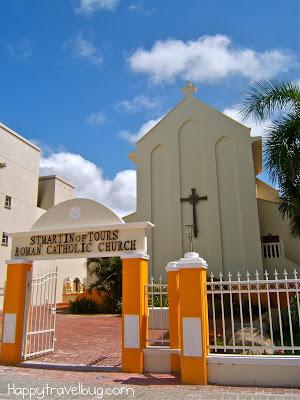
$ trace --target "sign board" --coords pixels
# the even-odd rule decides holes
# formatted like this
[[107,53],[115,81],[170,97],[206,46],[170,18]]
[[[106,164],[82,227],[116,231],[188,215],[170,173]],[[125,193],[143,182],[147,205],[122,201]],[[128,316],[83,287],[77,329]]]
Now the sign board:
[[146,222],[138,222],[132,223],[106,226],[87,228],[63,229],[48,231],[33,231],[8,234],[12,239],[12,248],[11,259],[28,259],[32,260],[37,259],[82,258],[120,256],[125,253],[132,252],[147,252],[146,229],[153,227],[152,223]]

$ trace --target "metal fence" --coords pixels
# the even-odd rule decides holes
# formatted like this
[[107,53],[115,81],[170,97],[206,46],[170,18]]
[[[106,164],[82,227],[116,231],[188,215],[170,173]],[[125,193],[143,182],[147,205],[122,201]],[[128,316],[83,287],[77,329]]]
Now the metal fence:
[[148,338],[146,341],[148,346],[169,346],[169,336],[168,301],[168,285],[161,282],[163,281],[161,276],[158,283],[154,283],[154,279],[152,276],[150,279],[150,284],[145,285],[145,302],[148,306],[148,324],[149,328],[148,333]]
[[237,280],[233,281],[230,272],[227,281],[223,281],[223,276],[220,272],[219,281],[214,281],[214,274],[210,274],[210,282],[206,282],[206,290],[208,297],[209,329],[210,342],[209,347],[212,352],[219,353],[219,352],[245,354],[300,354],[300,280],[297,276],[297,270],[293,271],[293,276],[290,280],[285,269],[283,273],[284,279],[278,279],[278,274],[275,269],[274,279],[270,280],[267,271],[261,281],[256,270],[255,280],[250,280],[250,273],[246,273],[246,280],[241,280],[241,274],[237,273]]

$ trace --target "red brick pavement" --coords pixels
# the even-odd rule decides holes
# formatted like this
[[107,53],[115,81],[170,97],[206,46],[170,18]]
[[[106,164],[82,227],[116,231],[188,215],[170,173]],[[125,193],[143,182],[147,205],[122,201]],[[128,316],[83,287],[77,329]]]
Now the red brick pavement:
[[300,390],[296,389],[242,387],[224,386],[208,385],[204,386],[198,385],[188,385],[180,383],[180,376],[177,374],[162,374],[144,373],[140,374],[117,372],[82,372],[68,371],[46,370],[31,368],[24,368],[12,366],[8,366],[0,365],[0,383],[2,376],[9,378],[13,381],[17,378],[34,380],[46,383],[56,382],[75,383],[83,383],[87,385],[116,386],[123,385],[131,387],[142,387],[162,389],[175,390],[182,392],[191,390],[194,391],[205,392],[247,394],[269,394],[272,398],[275,394],[288,396],[295,395],[300,397]]
[[54,353],[34,359],[35,361],[49,363],[80,365],[91,366],[121,366],[122,320],[120,315],[74,315],[61,313],[59,309],[56,318],[55,349]]
[[[57,316],[56,335],[57,339],[54,354],[46,355],[32,361],[49,363],[82,365],[109,366],[119,366],[121,362],[121,316],[117,315],[71,315],[58,312]],[[194,385],[185,385],[181,383],[179,374],[161,374],[145,373],[141,374],[117,372],[86,372],[51,370],[0,365],[0,376],[29,379],[66,382],[70,383],[79,382],[87,384],[110,385],[122,385],[142,387],[186,390],[197,390],[213,392],[236,393],[266,393],[272,396],[276,394],[287,395],[300,395],[300,389],[267,388],[219,386],[211,385],[204,386]]]

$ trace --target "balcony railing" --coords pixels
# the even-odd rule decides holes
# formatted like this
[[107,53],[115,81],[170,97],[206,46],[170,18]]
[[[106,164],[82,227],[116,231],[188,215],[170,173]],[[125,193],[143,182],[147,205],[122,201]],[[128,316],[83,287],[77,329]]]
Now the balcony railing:
[[263,259],[276,259],[283,258],[285,257],[284,252],[284,247],[282,241],[278,242],[268,243],[263,243],[262,246],[262,255]]

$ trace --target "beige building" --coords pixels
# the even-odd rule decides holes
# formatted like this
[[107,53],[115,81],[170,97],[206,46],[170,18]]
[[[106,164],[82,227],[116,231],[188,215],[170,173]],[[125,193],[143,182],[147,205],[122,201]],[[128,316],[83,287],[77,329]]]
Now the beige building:
[[154,127],[136,143],[136,151],[127,155],[137,166],[137,212],[122,219],[128,222],[149,220],[156,226],[149,234],[150,271],[157,281],[161,273],[166,278],[164,268],[169,261],[177,260],[189,251],[189,241],[186,234],[186,225],[194,225],[193,249],[208,262],[208,270],[213,272],[217,278],[220,271],[226,276],[230,272],[235,276],[238,270],[244,277],[247,271],[254,273],[256,269],[261,277],[265,268],[272,274],[275,268],[286,269],[290,272],[300,264],[300,241],[289,237],[287,220],[283,221],[278,211],[278,191],[257,179],[256,175],[262,172],[262,137],[251,137],[250,129],[200,101],[192,94],[197,89],[188,82],[182,91],[185,95],[182,101]]
[[[51,207],[63,201],[71,199],[75,197],[75,188],[67,182],[58,177],[54,176],[39,177],[40,149],[32,143],[2,124],[0,124],[0,163],[5,163],[6,167],[0,170],[0,233],[1,237],[0,256],[0,287],[4,287],[6,276],[6,265],[5,261],[10,259],[11,253],[11,247],[10,240],[7,235],[8,232],[27,231],[31,228],[35,221]],[[69,275],[73,281],[77,277],[83,279],[86,277],[85,267],[83,266],[84,260],[59,260],[59,262],[47,262],[39,261],[34,264],[34,272],[38,273],[49,268],[53,268],[56,264],[59,266],[58,289],[58,302],[62,302],[62,294],[64,290],[64,285]],[[2,308],[3,297],[0,295],[0,308]]]

